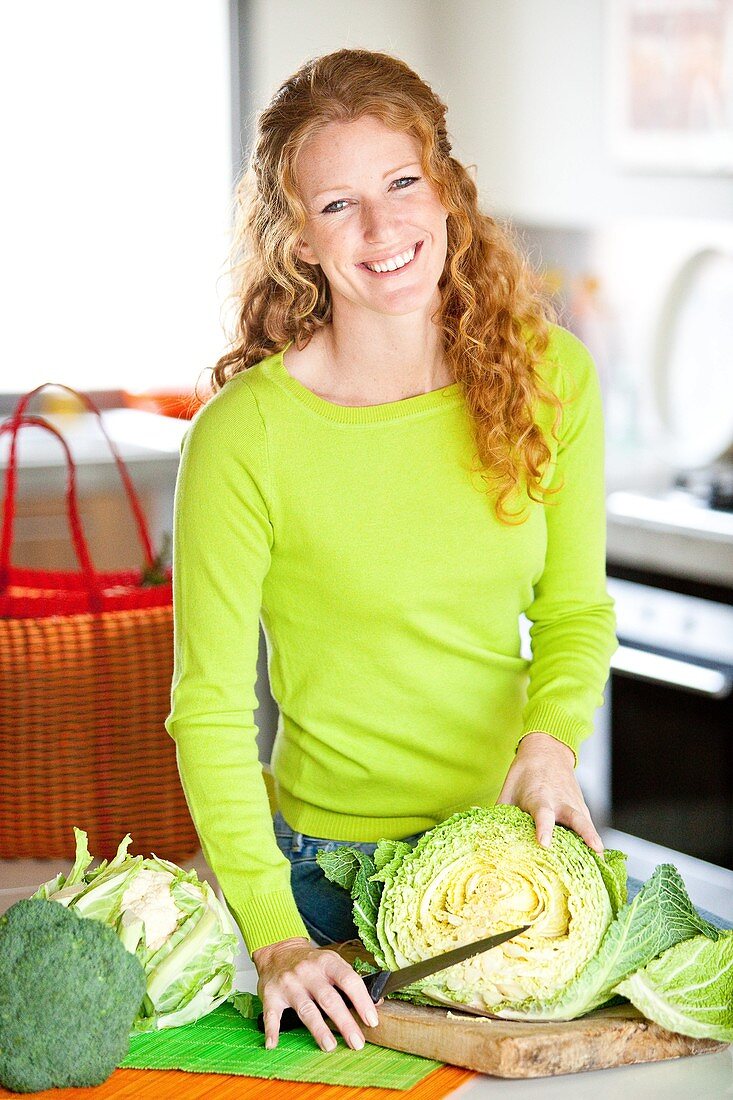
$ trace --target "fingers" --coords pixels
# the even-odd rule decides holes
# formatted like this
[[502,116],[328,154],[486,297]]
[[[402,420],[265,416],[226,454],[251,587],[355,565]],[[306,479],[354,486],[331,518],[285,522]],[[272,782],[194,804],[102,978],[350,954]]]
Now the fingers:
[[337,1040],[326,1023],[314,1000],[305,998],[294,1006],[298,1015],[313,1036],[319,1046],[323,1051],[328,1052],[335,1050],[337,1046]]
[[579,807],[564,803],[556,807],[549,804],[541,805],[533,811],[535,821],[537,840],[544,847],[549,847],[551,843],[555,824],[561,824],[573,829],[593,850],[602,855],[604,850],[603,843],[591,819],[590,814],[586,806]]
[[[587,807],[584,803],[580,806],[567,802],[556,802],[548,795],[543,798],[516,799],[516,804],[534,818],[537,841],[543,847],[549,847],[552,842],[555,824],[564,825],[574,830],[586,843],[599,854],[603,855],[604,847],[601,838],[594,826]],[[497,802],[502,803],[502,791]]]
[[282,1012],[291,1007],[311,1033],[322,1051],[332,1051],[337,1047],[337,1041],[323,1016],[329,1017],[350,1047],[355,1050],[363,1049],[365,1043],[364,1036],[336,986],[343,990],[367,1026],[377,1026],[379,1016],[363,981],[350,965],[333,951],[315,951],[302,958],[291,968],[279,973],[276,980],[264,984],[262,994],[266,1049],[274,1049],[278,1043]]
[[589,811],[585,805],[579,808],[567,805],[562,808],[557,817],[558,822],[569,826],[593,849],[599,854],[603,854],[604,848],[603,843],[591,819]]
[[554,809],[550,806],[543,806],[538,807],[534,815],[537,839],[539,844],[544,847],[548,847],[552,844],[553,832],[556,819]]
[[365,1040],[359,1028],[345,1004],[342,998],[333,986],[324,984],[314,994],[319,1004],[326,1012],[343,1036],[349,1046],[356,1051],[363,1048]]
[[279,1037],[279,1029],[282,1012],[286,1006],[284,1003],[279,1009],[263,1006],[263,1017],[265,1029],[265,1049],[273,1049],[277,1046]]
[[278,1045],[281,1017],[286,1008],[292,1008],[310,1032],[321,1049],[328,1052],[336,1048],[337,1042],[313,1000],[305,991],[301,991],[301,997],[291,1005],[288,1001],[272,998],[263,1009],[263,1017],[265,1028],[265,1048],[270,1051]]
[[336,977],[339,986],[346,994],[366,1026],[371,1027],[377,1026],[379,1021],[377,1011],[363,980],[350,966],[346,966]]

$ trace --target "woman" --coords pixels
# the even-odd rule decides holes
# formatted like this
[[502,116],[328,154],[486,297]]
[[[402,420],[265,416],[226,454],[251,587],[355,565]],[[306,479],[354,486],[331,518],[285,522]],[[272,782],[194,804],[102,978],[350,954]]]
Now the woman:
[[[367,1027],[376,1021],[363,982],[337,954],[312,947],[355,935],[346,894],[326,881],[314,859],[317,848],[358,841],[370,852],[380,837],[414,839],[459,808],[512,801],[534,816],[539,843],[548,845],[556,822],[572,827],[595,849],[603,850],[573,773],[579,743],[590,731],[615,645],[613,607],[605,587],[602,417],[596,372],[585,346],[555,323],[537,280],[503,228],[478,209],[476,188],[466,168],[451,156],[443,102],[405,63],[384,54],[342,49],[308,63],[284,83],[262,115],[251,168],[240,184],[238,322],[234,344],[213,369],[216,394],[197,417],[185,441],[177,491],[175,545],[176,666],[168,730],[177,743],[181,776],[207,859],[216,874],[257,967],[269,1048],[277,1044],[281,1012],[292,1005],[324,1050],[336,1046],[323,1016],[327,1014],[355,1049],[364,1041],[340,994],[347,994]],[[270,681],[281,715],[272,761],[279,809],[274,830],[257,752],[253,719],[259,616],[267,638]],[[518,618],[523,611],[532,624],[533,662],[521,657]]]

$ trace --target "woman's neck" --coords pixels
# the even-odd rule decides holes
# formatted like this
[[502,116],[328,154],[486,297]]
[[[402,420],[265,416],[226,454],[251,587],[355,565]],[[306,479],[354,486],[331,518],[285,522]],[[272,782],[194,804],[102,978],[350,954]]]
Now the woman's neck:
[[352,317],[347,325],[335,317],[333,323],[318,331],[311,340],[312,350],[307,367],[319,387],[328,389],[331,399],[347,404],[376,404],[400,400],[447,386],[454,381],[444,355],[440,331],[431,320],[417,317],[398,317],[386,319],[397,323],[374,325],[373,316],[359,319]]

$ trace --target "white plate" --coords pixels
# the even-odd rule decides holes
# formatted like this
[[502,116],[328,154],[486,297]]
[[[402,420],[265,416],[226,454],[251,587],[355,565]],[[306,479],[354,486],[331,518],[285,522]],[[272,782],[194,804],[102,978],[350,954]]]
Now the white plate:
[[667,458],[680,467],[704,466],[722,457],[733,445],[733,254],[712,247],[697,252],[687,260],[672,281],[661,309],[654,344],[654,387]]

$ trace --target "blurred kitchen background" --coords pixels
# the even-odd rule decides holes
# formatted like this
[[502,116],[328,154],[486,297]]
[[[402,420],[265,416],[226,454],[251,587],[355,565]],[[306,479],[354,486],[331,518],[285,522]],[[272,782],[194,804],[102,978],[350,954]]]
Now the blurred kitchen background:
[[[557,293],[565,323],[594,353],[602,381],[607,434],[608,586],[617,601],[620,643],[594,737],[585,746],[580,772],[586,796],[599,823],[733,869],[733,3],[729,0],[443,0],[136,0],[31,2],[3,6],[0,22],[0,81],[4,85],[3,322],[0,337],[0,416],[10,413],[17,395],[46,380],[60,381],[95,393],[144,501],[158,542],[170,530],[178,452],[191,392],[226,348],[227,267],[233,184],[249,154],[255,116],[281,82],[308,57],[347,45],[385,50],[405,58],[446,100],[454,155],[474,166],[485,209],[514,226],[529,254]],[[136,567],[140,555],[114,469],[93,424],[59,391],[45,397],[43,409],[62,423],[79,463],[86,522],[98,568]],[[20,442],[22,499],[14,555],[17,564],[73,568],[62,499],[63,471],[54,441],[29,431]],[[268,759],[278,713],[268,692],[266,645],[262,637],[258,678],[261,756]]]

